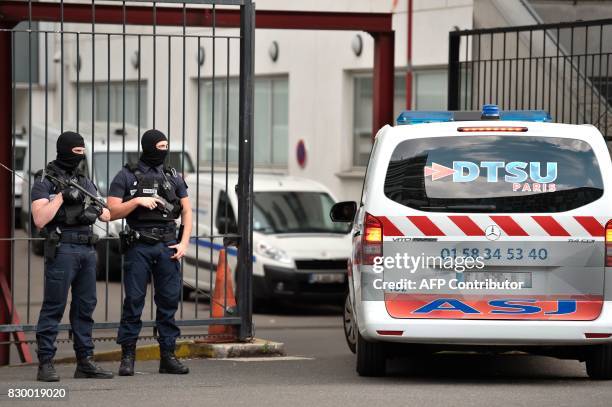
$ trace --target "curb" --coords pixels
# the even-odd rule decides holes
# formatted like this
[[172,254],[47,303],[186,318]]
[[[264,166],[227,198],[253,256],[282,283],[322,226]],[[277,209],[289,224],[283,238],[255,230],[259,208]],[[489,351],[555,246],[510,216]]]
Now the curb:
[[[281,356],[286,356],[284,347],[284,343],[265,340],[256,338],[248,342],[216,343],[204,343],[193,341],[177,341],[175,355],[181,359],[210,358],[268,357]],[[136,361],[160,360],[160,356],[159,345],[148,345],[138,346],[136,350]],[[121,361],[121,349],[116,350],[96,353],[94,357],[97,362]],[[55,364],[66,363],[76,363],[76,357],[67,357],[55,360]]]

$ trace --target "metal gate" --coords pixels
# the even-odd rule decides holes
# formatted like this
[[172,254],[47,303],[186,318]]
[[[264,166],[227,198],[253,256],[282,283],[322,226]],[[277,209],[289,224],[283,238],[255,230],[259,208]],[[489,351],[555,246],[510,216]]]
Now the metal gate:
[[612,137],[612,19],[599,20],[460,31],[449,32],[449,43],[448,109],[453,110],[469,110],[478,109],[485,103],[495,103],[506,109],[541,109],[549,111],[555,121],[576,124],[589,123],[597,126],[606,138]]
[[[123,164],[139,159],[141,133],[150,128],[160,129],[168,136],[170,147],[169,163],[187,179],[194,219],[190,250],[181,265],[185,293],[176,316],[179,326],[229,325],[238,327],[238,339],[245,340],[252,336],[251,284],[252,270],[252,239],[254,6],[250,0],[215,0],[103,1],[90,0],[78,2],[4,1],[0,4],[0,73],[0,164],[8,168],[0,168],[0,215],[7,220],[0,225],[0,365],[8,363],[9,344],[16,344],[24,361],[28,359],[27,343],[32,343],[42,297],[43,263],[40,253],[41,240],[31,222],[29,191],[36,172],[55,157],[54,143],[61,131],[72,130],[81,133],[86,141],[86,164],[83,168],[94,180],[103,196],[108,196],[109,183]],[[110,224],[97,223],[93,230],[102,238],[98,245],[98,304],[94,315],[96,339],[112,339],[120,317],[123,297],[124,260],[118,252],[118,232],[126,225],[121,221]],[[237,310],[228,306],[226,291],[221,301],[209,298],[214,286],[214,273],[220,249],[225,249],[234,264]],[[151,336],[143,332],[143,339],[155,337],[155,308],[151,283],[143,318],[143,327],[154,328]],[[211,311],[213,303],[222,303],[224,315],[213,319]],[[70,325],[62,322],[60,340],[70,340]],[[186,336],[204,336],[204,331],[184,329]]]

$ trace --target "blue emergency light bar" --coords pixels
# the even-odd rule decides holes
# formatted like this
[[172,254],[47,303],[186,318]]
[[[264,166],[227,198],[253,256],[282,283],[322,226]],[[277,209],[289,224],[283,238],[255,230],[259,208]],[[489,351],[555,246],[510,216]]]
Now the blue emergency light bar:
[[512,121],[541,122],[552,122],[550,114],[543,110],[510,110],[504,111],[499,109],[498,105],[485,104],[481,112],[473,111],[407,111],[403,112],[397,117],[397,125],[409,125],[427,123],[433,123],[459,121],[489,121],[493,120]]
[[398,125],[414,124],[429,123],[444,122],[448,122],[453,121],[453,112],[447,111],[406,111],[401,113],[397,120]]
[[516,121],[539,122],[551,122],[552,120],[551,116],[548,112],[541,110],[517,110],[513,111],[500,111],[500,120],[509,121]]

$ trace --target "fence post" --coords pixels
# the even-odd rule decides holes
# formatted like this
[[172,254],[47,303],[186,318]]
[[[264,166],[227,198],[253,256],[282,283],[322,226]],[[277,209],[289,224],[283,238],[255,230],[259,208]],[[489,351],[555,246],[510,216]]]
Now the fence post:
[[[0,60],[4,62],[0,63],[0,162],[10,165],[12,161],[12,75],[11,31],[0,31]],[[13,217],[11,209],[10,197],[12,193],[11,188],[12,178],[9,171],[0,171],[0,196],[4,197],[0,202],[0,219],[4,219],[0,224],[0,237],[5,238],[11,237],[11,224]],[[0,272],[9,287],[11,286],[11,244],[9,240],[0,241]],[[0,365],[8,365],[10,361],[10,345],[0,345]],[[0,324],[11,324],[8,310],[3,301],[0,301]],[[10,334],[0,333],[0,342],[10,341]],[[0,24],[0,28],[13,28]]]
[[252,259],[253,255],[252,228],[253,202],[253,152],[254,107],[253,103],[254,95],[254,46],[255,24],[255,9],[251,0],[245,0],[241,7],[240,34],[239,135],[239,164],[238,195],[239,199],[238,214],[240,240],[238,249],[237,284],[237,300],[241,323],[239,333],[239,340],[244,341],[252,336]]
[[394,95],[394,32],[372,33],[375,41],[373,83],[373,123],[372,140],[380,128],[387,124],[393,124],[394,120],[394,111],[393,107]]
[[461,36],[455,31],[451,31],[449,34],[449,40],[448,81],[448,110],[454,111],[459,110],[460,100],[460,65],[459,61]]

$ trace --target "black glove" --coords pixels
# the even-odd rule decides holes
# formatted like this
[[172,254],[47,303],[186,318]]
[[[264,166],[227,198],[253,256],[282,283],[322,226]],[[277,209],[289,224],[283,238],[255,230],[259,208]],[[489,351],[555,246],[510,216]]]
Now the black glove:
[[85,208],[82,214],[78,216],[77,220],[78,220],[80,224],[89,225],[93,224],[96,220],[102,213],[103,209],[97,205],[90,205],[86,208]]
[[68,204],[75,204],[82,203],[84,199],[82,192],[75,188],[71,186],[68,186],[61,191],[64,202]]

